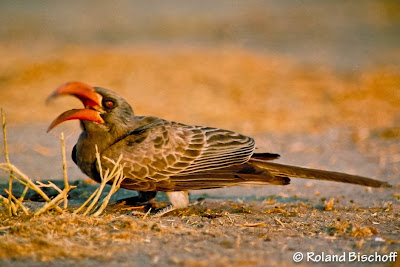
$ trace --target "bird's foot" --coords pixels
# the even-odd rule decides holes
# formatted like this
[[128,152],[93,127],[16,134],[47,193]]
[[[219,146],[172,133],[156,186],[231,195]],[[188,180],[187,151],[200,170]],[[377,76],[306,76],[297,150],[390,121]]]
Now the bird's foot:
[[[144,206],[144,212],[136,211],[131,212],[134,215],[138,215],[147,216],[150,214],[151,217],[161,217],[175,210],[188,207],[189,203],[188,191],[175,191],[173,192],[165,192],[170,202],[172,204],[162,208],[155,208],[150,205]],[[134,204],[138,204],[137,199],[142,196],[147,197],[155,196],[156,192],[139,192],[139,196],[123,200],[128,201],[127,204],[129,203]],[[152,196],[151,193],[155,193]],[[145,203],[139,203],[143,205]]]
[[189,203],[188,191],[174,191],[172,192],[166,192],[166,195],[171,203],[172,204],[158,210],[153,216],[156,217],[161,217],[175,210],[188,207]]
[[148,217],[153,217],[158,218],[163,216],[177,209],[173,206],[172,205],[168,205],[168,206],[162,208],[158,208],[154,209],[152,207],[148,208],[147,206],[144,210],[146,211],[139,211],[135,210],[131,212],[131,215],[137,215],[145,217],[150,216]]
[[169,205],[165,207],[160,209],[157,211],[156,212],[153,216],[154,217],[158,218],[163,216],[177,209],[177,208],[172,205]]
[[145,211],[146,210],[152,206],[150,202],[156,196],[157,192],[147,192],[139,191],[138,194],[138,196],[131,197],[123,199],[117,201],[117,203],[123,203],[126,205],[137,207],[145,207]]
[[127,198],[119,200],[114,203],[118,204],[122,204],[133,207],[132,208],[132,209],[137,208],[143,208],[146,210],[152,207],[152,205],[150,202],[146,202],[138,201],[139,200],[135,197],[131,197],[133,198]]

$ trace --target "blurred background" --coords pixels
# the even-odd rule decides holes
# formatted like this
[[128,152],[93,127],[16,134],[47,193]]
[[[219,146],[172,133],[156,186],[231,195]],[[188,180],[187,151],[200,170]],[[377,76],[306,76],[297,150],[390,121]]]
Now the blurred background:
[[61,3],[55,1],[0,1],[0,90],[1,104],[8,112],[12,122],[47,121],[56,114],[53,107],[43,107],[44,99],[54,88],[67,81],[76,80],[113,89],[129,99],[138,114],[150,114],[191,123],[216,125],[243,131],[305,131],[316,130],[340,123],[363,127],[387,126],[399,121],[400,93],[399,87],[400,45],[400,2],[384,0],[352,1],[318,1],[314,0],[296,1],[126,1],[70,1]]
[[[279,137],[293,133],[291,138],[283,138],[279,143],[286,144],[296,134],[325,134],[337,130],[334,140],[365,141],[367,137],[399,138],[400,131],[400,1],[378,0],[350,1],[345,0],[325,1],[312,0],[228,1],[190,1],[186,0],[154,1],[96,1],[2,0],[0,6],[0,106],[6,111],[8,123],[18,129],[10,133],[10,141],[16,144],[9,149],[23,157],[31,150],[34,155],[59,155],[55,137],[52,144],[45,131],[50,122],[61,112],[82,105],[76,99],[64,97],[47,106],[44,101],[52,91],[63,83],[76,80],[117,91],[131,103],[137,115],[152,115],[189,124],[216,126],[256,136],[268,133]],[[65,131],[76,138],[80,131],[76,123],[68,122],[56,129],[55,134]],[[285,149],[272,143],[270,136],[258,144],[264,148],[281,153]],[[29,160],[20,160],[21,164],[27,165],[38,160],[33,155]],[[308,145],[293,149],[303,154]],[[391,154],[400,155],[400,147],[396,146]],[[73,137],[68,148],[72,150]]]
[[354,69],[365,65],[378,63],[387,64],[398,63],[399,58],[400,28],[400,14],[398,1],[378,0],[356,1],[318,1],[314,0],[296,1],[289,0],[277,1],[225,1],[186,1],[182,0],[162,1],[95,1],[71,1],[60,3],[53,1],[1,1],[1,24],[0,37],[2,42],[31,48],[36,46],[51,45],[111,45],[122,46],[140,43],[150,43],[158,45],[190,45],[206,47],[212,47],[224,45],[239,47],[263,52],[288,55],[305,62],[320,62],[349,69]]

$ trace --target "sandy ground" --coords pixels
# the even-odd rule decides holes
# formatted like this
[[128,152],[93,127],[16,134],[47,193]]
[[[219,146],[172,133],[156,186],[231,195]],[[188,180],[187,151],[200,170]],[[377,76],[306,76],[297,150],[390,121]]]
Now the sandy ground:
[[[237,187],[191,192],[191,206],[159,218],[134,214],[127,206],[111,204],[102,216],[97,218],[70,214],[95,188],[67,156],[69,180],[80,186],[71,193],[69,210],[62,214],[52,212],[40,216],[22,215],[12,217],[0,206],[0,266],[292,266],[295,252],[348,256],[352,252],[366,255],[400,253],[400,111],[399,4],[393,0],[359,2],[337,1],[248,1],[241,3],[229,1],[202,1],[202,5],[189,1],[154,2],[147,4],[124,0],[113,6],[95,5],[88,1],[71,1],[68,6],[49,1],[27,3],[16,1],[0,3],[1,26],[0,31],[0,105],[7,114],[10,161],[34,180],[62,180],[59,134],[65,132],[68,156],[80,132],[77,122],[68,122],[46,134],[47,125],[61,112],[81,105],[76,99],[65,97],[46,105],[46,97],[58,86],[68,81],[77,80],[117,91],[131,103],[137,115],[152,115],[189,124],[213,126],[237,131],[255,137],[259,151],[281,153],[280,163],[352,173],[387,181],[395,187],[390,189],[374,189],[335,183],[295,179],[287,186],[253,187]],[[297,266],[338,266],[338,263],[311,263],[305,259]],[[154,207],[166,205],[165,195],[158,194]],[[113,200],[135,193],[120,190]],[[38,209],[42,202],[25,202],[33,210]],[[7,173],[0,172],[0,184],[7,184]],[[372,266],[390,266],[391,262],[372,262]],[[365,266],[365,262],[357,261],[352,266]],[[2,145],[0,162],[4,162]]]

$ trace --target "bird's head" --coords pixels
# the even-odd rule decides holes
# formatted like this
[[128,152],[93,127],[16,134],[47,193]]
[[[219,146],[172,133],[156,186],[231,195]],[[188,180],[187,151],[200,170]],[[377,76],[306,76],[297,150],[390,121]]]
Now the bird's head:
[[134,117],[134,113],[130,105],[120,96],[114,92],[100,87],[95,87],[79,82],[69,82],[59,87],[49,96],[48,100],[50,100],[61,95],[71,95],[79,98],[85,107],[82,109],[74,109],[66,111],[57,117],[49,126],[48,131],[49,131],[59,124],[65,121],[79,119],[82,123],[84,129],[96,132],[97,131],[124,131],[124,128],[128,129]]

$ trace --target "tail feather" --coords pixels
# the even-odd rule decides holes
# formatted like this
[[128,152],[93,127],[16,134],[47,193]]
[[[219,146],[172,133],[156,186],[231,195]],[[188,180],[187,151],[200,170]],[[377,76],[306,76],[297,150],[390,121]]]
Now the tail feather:
[[254,159],[267,160],[274,160],[279,158],[280,156],[279,154],[271,153],[255,153],[250,157]]
[[281,176],[285,176],[301,178],[321,180],[340,182],[360,185],[374,187],[391,187],[391,185],[386,182],[381,181],[365,177],[337,172],[313,169],[306,168],[293,166],[270,162],[262,160],[252,158],[248,162],[260,168],[265,169],[274,175]]

